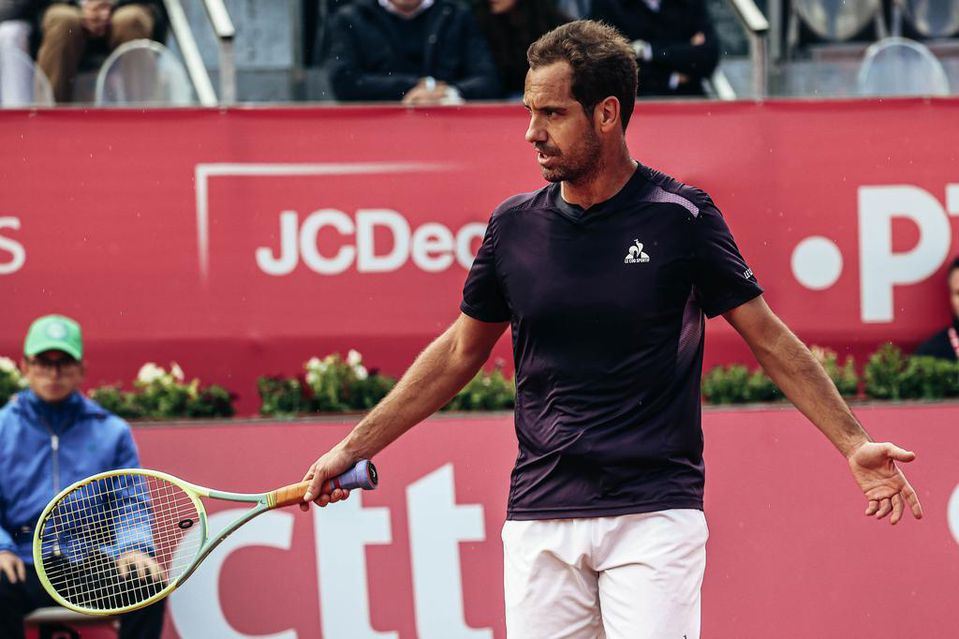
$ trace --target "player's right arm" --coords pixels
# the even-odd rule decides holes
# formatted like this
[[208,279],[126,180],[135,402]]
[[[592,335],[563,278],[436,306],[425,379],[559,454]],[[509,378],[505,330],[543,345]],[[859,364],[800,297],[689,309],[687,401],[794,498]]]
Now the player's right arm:
[[922,518],[923,511],[916,493],[896,463],[910,463],[916,455],[889,442],[873,442],[840,395],[826,373],[804,345],[771,310],[761,296],[723,313],[724,317],[740,334],[750,347],[762,367],[790,400],[830,441],[846,458],[853,476],[867,499],[866,515],[881,519],[891,514],[890,523],[896,524],[908,508],[916,519]]
[[[474,377],[488,357],[493,347],[508,325],[508,322],[483,322],[461,313],[458,319],[420,354],[390,393],[338,444],[311,464],[303,480],[312,480],[304,501],[314,500],[320,506],[345,498],[349,493],[337,489],[331,494],[322,494],[320,489],[326,479],[344,472],[360,459],[369,459],[412,427],[441,408]],[[305,503],[300,508],[307,509],[309,504]]]

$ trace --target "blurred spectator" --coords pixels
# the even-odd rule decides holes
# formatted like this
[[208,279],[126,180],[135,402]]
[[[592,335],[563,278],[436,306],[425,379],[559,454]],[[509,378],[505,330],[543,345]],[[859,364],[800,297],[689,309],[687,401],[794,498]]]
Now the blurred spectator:
[[5,105],[25,105],[33,103],[33,79],[10,51],[16,50],[31,58],[31,37],[35,32],[41,9],[47,5],[47,0],[0,0],[0,84],[0,94]]
[[488,41],[501,79],[504,96],[515,98],[523,93],[528,64],[526,57],[527,48],[542,35],[570,19],[560,12],[552,0],[477,0],[474,5],[474,12],[481,29]]
[[349,4],[351,0],[303,0],[302,13],[304,37],[303,44],[304,63],[308,66],[324,66],[329,52],[329,42],[332,18],[339,9]]
[[[79,480],[96,473],[119,468],[139,466],[138,454],[128,425],[81,394],[79,388],[84,376],[82,332],[77,322],[63,316],[49,315],[33,321],[26,338],[21,368],[30,388],[15,395],[0,411],[0,636],[4,639],[23,639],[23,617],[38,607],[54,605],[54,600],[43,590],[33,566],[32,542],[35,524],[46,505],[62,489]],[[163,601],[123,616],[120,639],[159,639],[162,629],[164,606]],[[121,573],[135,566],[138,574],[145,574],[157,565],[148,554],[130,549],[117,557]]]
[[496,69],[488,47],[469,9],[453,0],[357,0],[335,13],[330,31],[329,69],[332,87],[338,99],[360,101],[400,100],[409,105],[457,104],[464,100],[496,98],[501,94]]
[[560,12],[571,20],[586,19],[591,15],[591,0],[555,0],[555,6]]
[[913,355],[920,356],[929,356],[954,361],[959,359],[959,256],[950,265],[947,275],[947,283],[950,303],[952,311],[951,323],[947,326],[927,339],[917,349]]
[[83,56],[88,53],[109,53],[125,42],[146,38],[160,38],[159,34],[165,31],[165,18],[158,0],[80,0],[79,4],[72,2],[56,2],[45,11],[42,21],[42,38],[37,61],[50,81],[56,102],[71,102],[73,95],[73,86]]
[[706,8],[705,0],[592,0],[592,18],[616,26],[632,43],[639,66],[638,96],[705,96],[702,80],[710,77],[718,64],[719,52],[717,37]]

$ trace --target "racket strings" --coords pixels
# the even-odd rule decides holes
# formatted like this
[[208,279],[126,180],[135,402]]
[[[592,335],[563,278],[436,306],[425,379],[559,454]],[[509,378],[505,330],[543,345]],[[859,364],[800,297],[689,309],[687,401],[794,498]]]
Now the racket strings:
[[41,561],[49,583],[64,600],[76,606],[95,611],[102,611],[136,607],[158,593],[187,570],[192,563],[203,541],[199,526],[200,514],[190,495],[177,485],[159,477],[132,474],[104,477],[82,485],[61,498],[41,525]]

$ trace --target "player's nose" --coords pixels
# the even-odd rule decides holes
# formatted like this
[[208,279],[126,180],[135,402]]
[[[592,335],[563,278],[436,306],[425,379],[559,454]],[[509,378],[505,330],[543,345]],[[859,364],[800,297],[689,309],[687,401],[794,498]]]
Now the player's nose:
[[536,118],[531,118],[530,123],[526,132],[525,137],[526,141],[533,144],[538,143],[545,143],[548,138],[545,129],[537,122]]

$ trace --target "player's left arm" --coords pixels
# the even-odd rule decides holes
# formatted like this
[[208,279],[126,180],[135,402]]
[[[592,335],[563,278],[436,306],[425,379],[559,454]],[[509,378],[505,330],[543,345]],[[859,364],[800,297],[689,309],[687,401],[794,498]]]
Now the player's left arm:
[[917,519],[922,517],[922,509],[915,492],[895,462],[911,462],[916,455],[890,443],[874,443],[857,420],[822,367],[805,346],[772,311],[761,295],[725,313],[724,317],[739,333],[747,343],[765,371],[789,399],[833,444],[847,459],[852,473],[868,500],[866,514],[881,519],[892,513],[890,523],[897,524],[907,505]]

